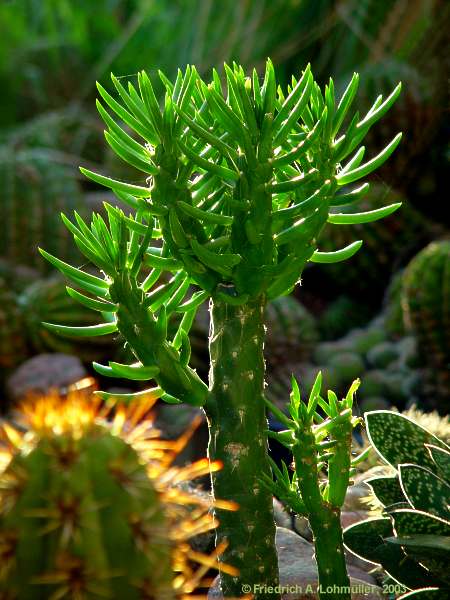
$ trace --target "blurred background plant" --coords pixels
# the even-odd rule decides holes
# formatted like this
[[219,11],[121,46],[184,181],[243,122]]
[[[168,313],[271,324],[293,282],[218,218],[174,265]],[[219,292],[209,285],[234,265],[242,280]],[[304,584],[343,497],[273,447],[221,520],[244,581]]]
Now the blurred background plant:
[[[368,142],[374,154],[391,131],[405,131],[402,149],[373,179],[364,210],[402,199],[403,209],[383,222],[363,227],[364,250],[343,267],[312,265],[305,272],[298,298],[282,299],[270,309],[267,352],[272,402],[286,403],[292,371],[310,383],[322,366],[325,384],[342,390],[358,375],[363,379],[358,401],[367,408],[420,406],[448,412],[448,365],[443,358],[423,365],[425,336],[411,325],[411,301],[404,299],[408,286],[400,273],[429,242],[449,236],[445,205],[448,128],[446,78],[450,61],[446,47],[450,25],[450,5],[443,0],[315,0],[245,0],[241,2],[204,0],[101,0],[95,3],[84,0],[11,0],[0,4],[0,82],[3,91],[0,103],[0,373],[2,386],[25,360],[40,352],[66,352],[82,360],[86,366],[101,346],[84,347],[49,338],[39,325],[41,319],[67,322],[79,309],[65,296],[62,282],[48,280],[48,266],[37,254],[38,245],[63,258],[83,264],[59,218],[60,211],[85,213],[100,207],[107,194],[79,176],[78,164],[139,182],[138,176],[116,160],[103,141],[103,126],[94,109],[96,79],[108,86],[110,71],[132,81],[141,68],[154,75],[159,68],[172,77],[178,68],[194,62],[202,75],[226,60],[262,70],[267,55],[271,57],[285,83],[309,61],[320,82],[333,75],[338,93],[356,69],[360,74],[359,97],[365,109],[374,99],[375,89],[386,95],[399,79],[403,81],[403,94]],[[450,269],[441,267],[432,281],[435,310],[441,317],[439,344],[449,346],[448,296]],[[192,340],[199,373],[206,370],[207,314],[201,312]],[[358,238],[359,231],[330,226],[323,240],[332,250]],[[438,399],[432,383],[439,380]]]

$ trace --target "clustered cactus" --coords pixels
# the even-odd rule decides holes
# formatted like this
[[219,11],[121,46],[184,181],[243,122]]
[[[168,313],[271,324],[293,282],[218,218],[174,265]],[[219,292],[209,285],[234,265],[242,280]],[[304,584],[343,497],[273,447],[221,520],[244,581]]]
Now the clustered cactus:
[[[370,129],[389,109],[400,94],[400,84],[385,100],[380,96],[362,119],[356,111],[342,130],[359,85],[356,73],[337,102],[332,79],[322,92],[307,65],[299,79],[293,78],[286,92],[277,83],[272,62],[268,59],[262,83],[255,70],[249,78],[239,65],[225,66],[225,87],[216,70],[210,83],[205,83],[191,65],[172,82],[162,73],[158,72],[166,93],[161,106],[146,72],[139,73],[136,86],[113,77],[117,99],[99,84],[98,109],[107,126],[105,138],[115,152],[148,178],[140,184],[122,182],[82,169],[88,178],[112,190],[131,210],[129,215],[106,203],[107,221],[95,213],[89,225],[77,213],[74,221],[62,217],[80,250],[101,272],[96,276],[67,264],[43,250],[42,254],[83,290],[74,295],[83,304],[103,314],[102,323],[89,327],[47,325],[51,330],[70,337],[120,333],[137,361],[131,364],[93,365],[102,375],[156,381],[163,401],[203,406],[210,430],[209,458],[222,461],[225,468],[212,476],[214,495],[238,502],[240,513],[221,514],[216,542],[230,541],[222,559],[240,569],[240,579],[220,573],[224,596],[240,597],[243,583],[261,588],[277,585],[277,563],[271,494],[259,483],[262,475],[270,476],[264,396],[264,315],[266,303],[293,290],[307,262],[331,263],[349,258],[362,246],[358,241],[332,253],[318,251],[318,237],[325,225],[335,226],[370,222],[387,216],[400,207],[398,203],[367,212],[349,214],[336,212],[340,206],[358,201],[370,187],[367,182],[355,188],[347,186],[366,177],[384,163],[400,142],[400,133],[377,156],[362,164],[365,148],[360,144]],[[189,365],[190,351],[189,332],[198,306],[209,298],[211,311],[209,387]],[[182,316],[176,335],[168,335],[167,321],[175,312]],[[144,274],[143,265],[152,269]]]
[[276,476],[276,482],[266,476],[265,483],[294,513],[307,517],[314,537],[315,551],[320,584],[319,595],[321,599],[334,599],[347,600],[351,599],[350,582],[346,568],[340,516],[346,493],[357,463],[364,459],[367,451],[352,459],[352,431],[362,420],[352,414],[353,397],[359,386],[358,379],[354,382],[343,399],[339,400],[335,393],[329,389],[326,401],[321,395],[322,377],[320,372],[313,386],[307,402],[302,401],[299,387],[296,380],[292,378],[293,387],[289,407],[290,418],[285,415],[271,403],[266,401],[270,409],[287,429],[281,432],[273,432],[269,434],[293,453],[295,471],[292,478],[285,463],[281,469],[272,461],[272,467]]
[[396,470],[389,476],[372,478],[367,481],[377,499],[384,506],[383,517],[365,521],[349,527],[344,532],[344,542],[352,552],[373,563],[381,565],[391,578],[407,592],[401,598],[422,598],[426,600],[444,600],[450,596],[450,580],[448,569],[450,554],[450,448],[441,440],[402,414],[386,411],[367,412],[365,418],[369,440],[382,460]]
[[421,251],[408,265],[402,278],[401,302],[404,313],[406,328],[417,337],[418,347],[422,364],[427,370],[428,396],[434,396],[436,400],[448,400],[450,392],[450,240],[434,241]]
[[[180,490],[174,485],[208,472],[207,460],[178,469],[171,465],[181,444],[160,441],[150,419],[144,417],[155,400],[151,398],[128,407],[102,407],[100,401],[72,391],[65,399],[53,394],[26,402],[21,408],[21,429],[5,423],[0,430],[3,447],[0,466],[0,597],[15,600],[55,600],[65,598],[77,600],[105,597],[119,600],[172,599],[182,597],[201,585],[203,576],[209,567],[214,566],[215,559],[190,550],[187,540],[193,535],[207,531],[214,526],[209,511],[210,506]],[[197,568],[189,562],[195,558],[201,564]]]

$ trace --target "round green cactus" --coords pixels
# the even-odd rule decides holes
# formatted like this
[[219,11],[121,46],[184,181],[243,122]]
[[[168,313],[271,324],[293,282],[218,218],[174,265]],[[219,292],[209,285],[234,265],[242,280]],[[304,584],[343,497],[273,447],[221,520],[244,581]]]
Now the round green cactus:
[[10,369],[16,366],[27,357],[28,353],[26,338],[24,331],[23,316],[18,306],[16,296],[2,278],[0,278],[0,369]]
[[441,240],[430,244],[424,249],[411,261],[406,270],[403,279],[403,293],[402,304],[404,308],[407,328],[416,336],[418,343],[418,349],[424,365],[428,368],[428,380],[429,392],[427,396],[434,396],[438,401],[448,399],[450,395],[450,287],[450,240]]
[[[112,420],[96,399],[75,393],[64,399],[54,395],[28,402],[22,408],[26,433],[22,434],[5,423],[0,433],[7,444],[0,463],[0,596],[7,594],[18,600],[44,600],[60,598],[85,598],[106,597],[114,599],[141,600],[152,598],[171,600],[188,591],[192,583],[186,567],[190,558],[184,542],[191,533],[213,528],[207,516],[208,508],[197,507],[201,520],[196,521],[170,488],[170,474],[166,467],[173,459],[174,450],[162,452],[150,420],[135,424],[154,401],[141,403],[127,412],[118,405]],[[175,469],[177,479],[181,481],[190,473],[187,466],[185,472]],[[204,472],[208,468],[198,462],[191,472]],[[181,572],[175,585],[174,564]],[[196,505],[195,497],[188,501]]]
[[2,152],[0,163],[0,177],[3,183],[2,190],[2,201],[0,205],[0,220],[2,224],[2,235],[0,239],[0,256],[16,264],[31,266],[42,272],[49,272],[48,265],[39,260],[36,251],[37,246],[44,243],[52,251],[67,259],[78,261],[82,257],[71,241],[71,237],[61,222],[59,215],[61,211],[83,210],[83,199],[80,186],[69,167],[56,162],[55,158],[46,156],[44,152],[23,150],[16,152]]

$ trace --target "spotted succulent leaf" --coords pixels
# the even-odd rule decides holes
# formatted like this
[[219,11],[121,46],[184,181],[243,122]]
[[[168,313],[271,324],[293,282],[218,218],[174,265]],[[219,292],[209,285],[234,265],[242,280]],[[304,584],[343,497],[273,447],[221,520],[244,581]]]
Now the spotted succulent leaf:
[[374,495],[384,506],[388,506],[404,501],[404,495],[399,482],[398,477],[394,476],[395,477],[382,477],[369,479],[366,482],[372,489]]
[[443,477],[446,481],[450,481],[450,451],[431,445],[426,444],[426,446],[431,456],[439,471],[439,475]]
[[383,460],[395,468],[400,464],[409,463],[414,463],[433,470],[435,465],[425,445],[429,443],[448,451],[448,446],[434,435],[404,415],[385,410],[367,412],[365,418],[368,436],[372,445]]
[[392,521],[388,518],[371,519],[353,525],[344,530],[344,543],[351,552],[372,563],[381,565],[392,578],[399,583],[409,588],[420,587],[433,584],[427,571],[420,565],[405,555],[401,547],[387,544],[385,540],[394,535]]
[[421,510],[438,516],[444,519],[450,520],[450,486],[442,479],[427,469],[416,465],[399,465],[399,477],[401,488],[408,501],[414,509]]
[[394,527],[397,535],[402,536],[417,534],[432,534],[437,535],[450,536],[450,522],[435,515],[430,514],[426,512],[412,509],[400,509],[391,512],[391,516],[394,522]]
[[365,560],[375,564],[379,564],[379,551],[380,547],[384,542],[384,538],[392,535],[392,524],[389,518],[377,518],[358,523],[347,528],[344,533],[344,543],[352,552]]

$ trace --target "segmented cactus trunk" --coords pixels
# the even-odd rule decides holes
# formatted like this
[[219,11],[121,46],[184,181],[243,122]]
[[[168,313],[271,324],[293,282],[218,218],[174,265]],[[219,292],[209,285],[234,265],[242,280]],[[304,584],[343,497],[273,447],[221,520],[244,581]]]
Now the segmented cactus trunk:
[[321,600],[351,600],[350,582],[347,572],[344,551],[342,529],[340,521],[341,509],[348,483],[350,457],[349,448],[345,448],[345,443],[351,433],[351,425],[347,423],[342,426],[343,431],[338,433],[334,439],[337,443],[334,457],[330,460],[328,468],[329,473],[328,498],[325,502],[321,491],[315,447],[314,433],[307,428],[301,433],[297,433],[297,442],[293,449],[299,488],[313,534],[316,560],[318,569],[319,583],[319,596]]
[[[213,488],[215,497],[233,500],[239,504],[239,510],[233,514],[222,512],[216,515],[220,523],[218,543],[227,537],[230,542],[229,549],[222,555],[222,560],[238,568],[240,572],[239,580],[221,573],[221,586],[224,597],[241,597],[244,583],[253,591],[254,585],[265,586],[276,586],[278,578],[277,556],[275,546],[275,531],[271,493],[261,485],[262,473],[271,476],[267,453],[267,423],[263,398],[264,388],[264,298],[255,302],[240,306],[234,306],[215,300],[211,303],[211,325],[209,345],[211,362],[210,375],[210,398],[205,408],[210,430],[209,459],[222,461],[224,469],[213,475]],[[255,598],[276,598],[272,593],[255,593]]]
[[347,572],[344,551],[342,530],[340,522],[340,509],[330,505],[323,507],[322,511],[309,515],[309,522],[314,535],[315,553],[318,568],[319,584],[319,596],[321,600],[350,600],[351,596],[350,587],[350,581]]

